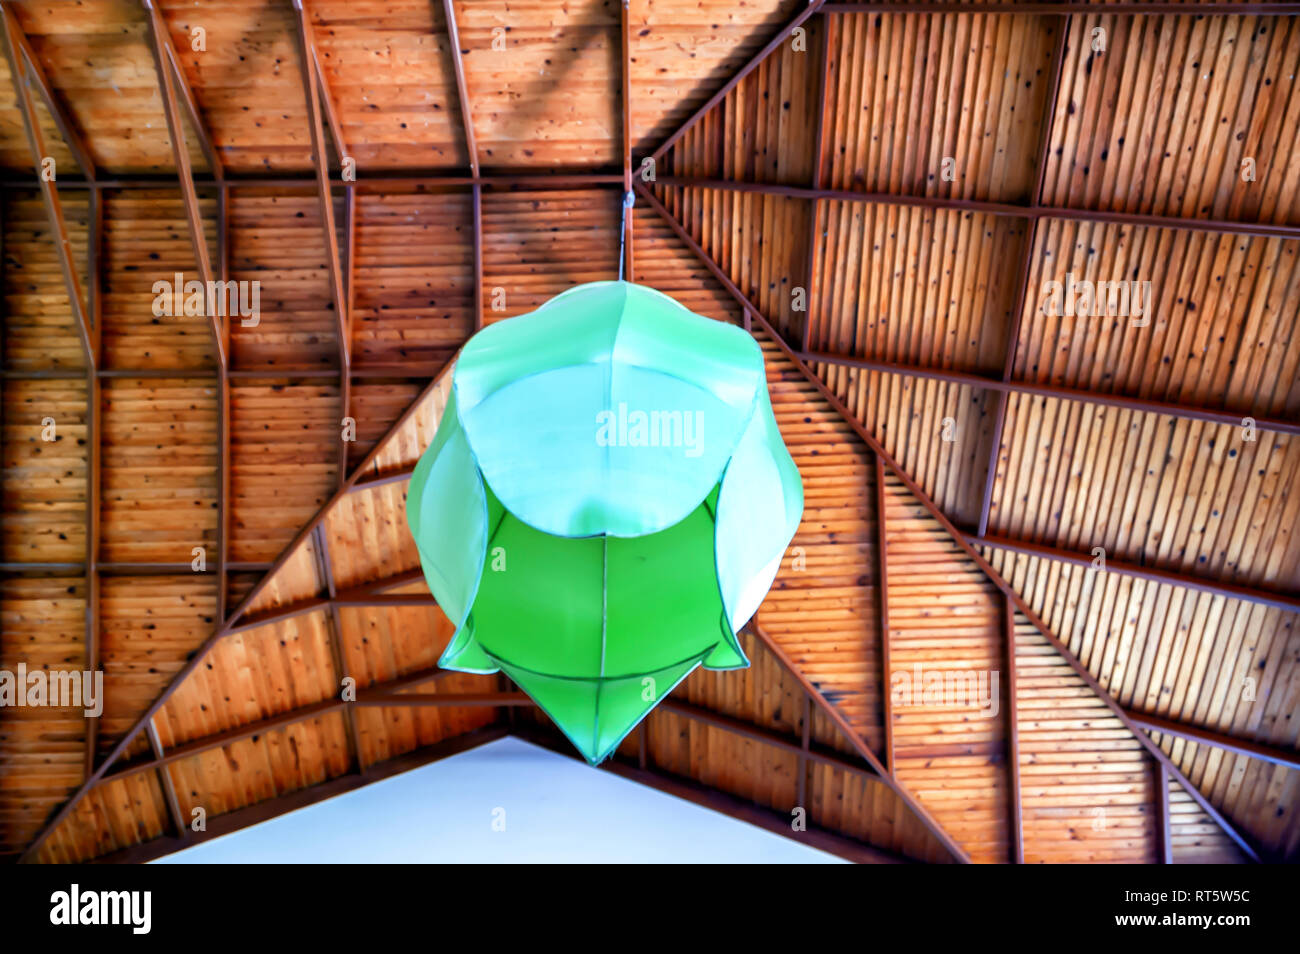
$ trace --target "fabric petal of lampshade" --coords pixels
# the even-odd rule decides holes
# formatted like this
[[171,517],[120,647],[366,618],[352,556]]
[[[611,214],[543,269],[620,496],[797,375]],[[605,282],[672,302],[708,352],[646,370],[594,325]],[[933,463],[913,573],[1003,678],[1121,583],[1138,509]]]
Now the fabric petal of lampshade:
[[457,630],[438,663],[445,668],[480,673],[503,671],[541,707],[593,765],[609,756],[647,713],[695,668],[728,669],[748,666],[735,633],[751,618],[768,589],[802,516],[802,487],[771,410],[761,349],[742,329],[693,314],[663,293],[620,281],[573,287],[533,312],[489,326],[468,342],[453,373],[452,394],[433,442],[414,470],[406,512],[430,589]]

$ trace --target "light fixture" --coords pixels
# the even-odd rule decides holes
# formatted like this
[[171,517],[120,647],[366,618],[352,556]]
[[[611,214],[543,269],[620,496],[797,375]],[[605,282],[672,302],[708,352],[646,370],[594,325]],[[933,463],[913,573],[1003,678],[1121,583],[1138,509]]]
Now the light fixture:
[[430,589],[457,630],[438,663],[445,668],[474,673],[504,672],[541,707],[593,765],[608,757],[637,723],[695,668],[732,669],[749,665],[736,636],[765,596],[802,515],[803,497],[798,471],[783,444],[768,396],[762,351],[754,339],[738,327],[695,315],[664,293],[618,280],[575,286],[531,313],[492,324],[469,340],[454,369],[450,399],[432,444],[419,461],[409,487],[407,515]]

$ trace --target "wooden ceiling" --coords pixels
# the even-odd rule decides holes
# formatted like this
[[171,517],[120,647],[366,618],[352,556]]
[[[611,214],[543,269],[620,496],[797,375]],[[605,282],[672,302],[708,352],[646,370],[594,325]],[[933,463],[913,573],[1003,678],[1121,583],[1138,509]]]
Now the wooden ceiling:
[[[744,636],[750,670],[692,675],[622,746],[609,769],[861,862],[1230,862],[1300,858],[1300,268],[1300,11],[1294,4],[1170,3],[908,3],[406,0],[95,0],[5,3],[0,85],[3,496],[0,668],[102,669],[108,698],[98,720],[67,709],[0,708],[0,854],[34,861],[145,860],[511,733],[566,751],[551,723],[503,679],[437,670],[451,628],[426,588],[404,521],[405,482],[441,418],[457,348],[482,324],[528,311],[574,283],[618,277],[622,237],[627,273],[705,315],[751,329],[765,350],[774,411],[805,482],[806,515],[772,591]],[[153,284],[175,275],[261,283],[261,322],[153,315]],[[1149,322],[1050,316],[1042,307],[1045,284],[1066,276],[1151,281]],[[886,675],[917,668],[1001,674],[1000,707],[900,705]],[[622,195],[638,196],[621,237]]]

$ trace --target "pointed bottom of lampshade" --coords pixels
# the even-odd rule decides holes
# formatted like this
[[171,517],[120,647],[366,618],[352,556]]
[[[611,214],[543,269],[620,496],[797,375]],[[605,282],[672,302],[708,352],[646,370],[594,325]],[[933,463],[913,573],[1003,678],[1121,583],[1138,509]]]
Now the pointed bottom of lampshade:
[[502,670],[531,698],[538,704],[564,733],[590,764],[595,765],[605,760],[656,704],[701,663],[702,655],[674,665],[636,676],[585,679],[551,676],[517,668],[498,660]]

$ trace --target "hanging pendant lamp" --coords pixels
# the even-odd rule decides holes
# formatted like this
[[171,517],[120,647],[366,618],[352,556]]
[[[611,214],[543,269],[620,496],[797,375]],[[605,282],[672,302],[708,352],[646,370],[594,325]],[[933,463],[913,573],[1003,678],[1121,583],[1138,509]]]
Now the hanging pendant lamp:
[[488,326],[468,341],[454,369],[451,396],[432,444],[420,459],[409,484],[407,517],[431,591],[457,630],[438,663],[446,669],[477,673],[504,672],[549,715],[592,765],[604,760],[647,713],[695,668],[732,669],[749,666],[735,634],[751,618],[769,588],[802,515],[803,497],[798,472],[780,437],[769,399],[761,349],[749,333],[694,314],[668,296],[642,285],[613,281],[575,286],[533,312]]

